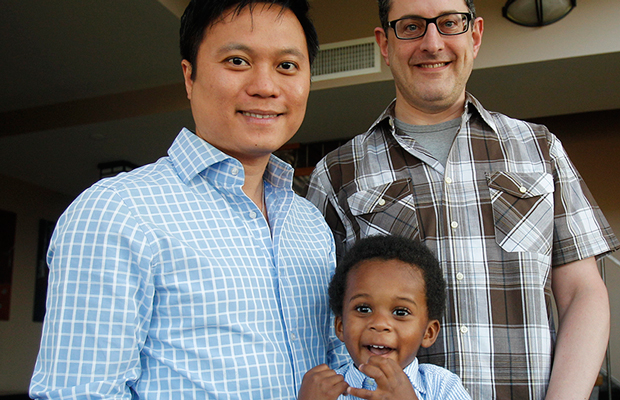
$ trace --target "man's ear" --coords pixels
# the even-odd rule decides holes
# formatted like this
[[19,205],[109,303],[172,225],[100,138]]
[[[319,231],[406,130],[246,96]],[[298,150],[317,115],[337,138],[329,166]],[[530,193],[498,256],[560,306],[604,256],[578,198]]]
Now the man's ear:
[[182,61],[182,66],[184,78],[185,88],[186,88],[187,98],[191,100],[192,91],[193,87],[193,83],[192,74],[193,70],[192,65],[188,60],[184,59]]
[[343,325],[342,316],[335,316],[334,325],[335,323],[335,332],[337,337],[343,342],[344,342],[344,330]]
[[482,38],[484,29],[484,23],[483,18],[479,17],[474,20],[472,24],[472,29],[473,33],[472,34],[473,40],[474,58],[476,58],[481,45]]
[[421,346],[424,348],[427,348],[434,344],[437,338],[440,329],[440,325],[438,320],[434,319],[434,320],[429,321],[426,330]]
[[383,58],[387,66],[390,65],[389,61],[389,57],[387,37],[387,33],[384,29],[380,27],[376,27],[374,31],[376,41],[380,49]]

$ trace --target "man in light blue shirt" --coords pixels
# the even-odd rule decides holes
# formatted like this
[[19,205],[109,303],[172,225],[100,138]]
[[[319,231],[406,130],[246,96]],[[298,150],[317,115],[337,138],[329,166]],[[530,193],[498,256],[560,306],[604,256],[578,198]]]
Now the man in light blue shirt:
[[47,311],[39,355],[29,390],[32,398],[249,399],[294,399],[306,371],[319,363],[340,366],[344,349],[332,332],[328,302],[327,287],[335,266],[334,241],[319,211],[292,192],[292,168],[270,154],[293,136],[303,121],[310,83],[310,65],[319,48],[315,30],[307,17],[307,0],[272,1],[192,0],[181,21],[182,68],[196,126],[195,133],[183,128],[170,148],[167,157],[126,174],[100,181],[80,195],[59,220],[47,255],[50,268]]

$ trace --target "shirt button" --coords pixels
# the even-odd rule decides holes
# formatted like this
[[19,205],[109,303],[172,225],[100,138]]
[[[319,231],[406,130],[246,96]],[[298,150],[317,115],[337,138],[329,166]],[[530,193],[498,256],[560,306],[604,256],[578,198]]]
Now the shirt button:
[[293,332],[292,331],[290,336],[292,340],[296,340],[297,339],[297,335]]
[[456,275],[456,279],[459,280],[459,281],[464,279],[464,274],[460,272],[459,271]]
[[257,213],[253,211],[250,211],[249,215],[251,219],[255,219],[257,217]]
[[451,178],[450,177],[446,177],[445,179],[445,183],[447,184],[451,184],[453,182]]
[[235,176],[239,173],[239,169],[235,167],[234,166],[231,170],[231,174]]
[[521,193],[525,193],[527,192],[527,188],[523,186],[522,185],[519,189],[519,190]]
[[452,221],[451,223],[451,227],[454,229],[458,228],[459,225],[457,221]]
[[378,206],[383,206],[387,203],[386,202],[383,198],[381,199],[380,199],[378,203],[380,205]]
[[468,330],[467,326],[463,326],[465,325],[461,326],[460,331],[461,333],[465,334],[469,331]]

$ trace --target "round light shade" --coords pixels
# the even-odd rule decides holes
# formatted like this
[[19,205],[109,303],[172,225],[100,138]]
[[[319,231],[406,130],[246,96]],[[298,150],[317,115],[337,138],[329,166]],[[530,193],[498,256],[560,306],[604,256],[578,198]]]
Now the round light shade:
[[503,8],[503,16],[511,21],[520,25],[534,27],[547,25],[559,20],[568,14],[576,5],[576,0],[508,0],[506,4]]

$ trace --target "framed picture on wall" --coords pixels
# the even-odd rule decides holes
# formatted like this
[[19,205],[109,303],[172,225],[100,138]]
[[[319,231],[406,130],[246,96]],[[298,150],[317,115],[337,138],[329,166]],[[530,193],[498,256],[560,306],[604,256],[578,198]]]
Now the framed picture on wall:
[[8,211],[0,210],[0,320],[9,320],[10,312],[11,289],[15,239],[16,219],[16,214]]

